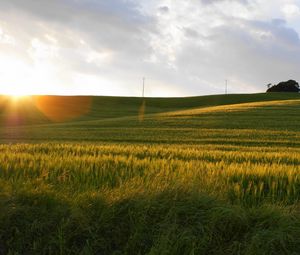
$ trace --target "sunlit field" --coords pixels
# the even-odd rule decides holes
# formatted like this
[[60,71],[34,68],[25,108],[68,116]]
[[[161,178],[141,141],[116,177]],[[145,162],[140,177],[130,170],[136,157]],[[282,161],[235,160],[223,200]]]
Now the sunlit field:
[[296,94],[265,94],[213,96],[188,98],[154,99],[103,97],[54,98],[50,97],[31,97],[12,100],[5,97],[1,98],[0,193],[0,254],[300,254],[300,248],[300,96]]

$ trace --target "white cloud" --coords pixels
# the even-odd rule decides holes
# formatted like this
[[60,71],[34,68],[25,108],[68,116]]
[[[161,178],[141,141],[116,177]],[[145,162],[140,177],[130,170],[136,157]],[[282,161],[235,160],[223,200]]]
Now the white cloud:
[[287,18],[294,17],[299,17],[300,13],[300,9],[299,6],[298,6],[294,4],[287,4],[285,5],[284,5],[283,9],[283,13],[285,14]]
[[14,37],[13,37],[6,33],[0,28],[0,44],[6,44],[14,46],[15,45],[15,41]]
[[[118,95],[140,95],[141,78],[145,75],[148,79],[147,96],[178,96],[217,93],[224,93],[224,79],[230,79],[230,92],[256,92],[265,90],[265,84],[291,78],[299,79],[298,71],[300,67],[300,51],[299,30],[300,20],[298,0],[275,0],[271,2],[262,0],[249,1],[243,0],[192,0],[188,1],[174,0],[122,0],[100,1],[88,0],[79,1],[73,0],[12,0],[0,2],[0,63],[2,70],[6,70],[6,75],[0,75],[0,82],[17,87],[28,86],[35,91],[49,93],[72,93]],[[9,78],[16,71],[25,82],[21,84],[16,78]],[[5,66],[4,58],[9,64]]]

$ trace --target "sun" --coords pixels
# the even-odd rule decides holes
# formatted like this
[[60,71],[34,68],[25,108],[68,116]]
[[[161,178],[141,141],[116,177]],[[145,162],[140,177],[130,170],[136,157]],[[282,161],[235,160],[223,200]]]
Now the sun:
[[2,55],[0,51],[0,71],[1,69],[0,78],[0,95],[6,95],[12,98],[16,99],[20,99],[26,96],[36,94],[41,90],[40,84],[43,84],[46,79],[47,82],[51,82],[51,79],[41,70],[39,66],[33,66],[22,60],[8,55],[3,54]]
[[30,94],[30,88],[23,86],[11,86],[6,88],[6,91],[4,91],[3,95],[5,95],[11,99],[13,101],[19,101],[25,98],[28,98]]
[[10,95],[10,96],[13,100],[14,101],[18,101],[28,97],[28,95]]
[[16,91],[12,92],[5,95],[11,99],[11,101],[16,102],[23,100],[29,97],[29,95],[28,94],[21,91]]

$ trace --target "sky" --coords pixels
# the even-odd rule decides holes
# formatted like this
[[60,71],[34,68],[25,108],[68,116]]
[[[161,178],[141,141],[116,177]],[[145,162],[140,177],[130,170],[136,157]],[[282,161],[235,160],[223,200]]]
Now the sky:
[[225,89],[225,80],[228,80],[228,93],[250,93],[265,92],[267,83],[275,83],[290,79],[300,80],[300,0],[137,0],[0,0],[0,93],[13,94],[43,94],[141,96],[142,92],[142,78],[146,78],[145,95],[150,97],[165,97],[190,96],[214,94],[223,94]]

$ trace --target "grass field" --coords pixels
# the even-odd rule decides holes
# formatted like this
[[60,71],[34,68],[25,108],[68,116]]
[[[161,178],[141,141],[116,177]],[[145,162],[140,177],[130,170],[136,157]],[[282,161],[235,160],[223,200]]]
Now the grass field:
[[0,153],[0,254],[300,254],[300,94],[271,93],[267,94],[208,96],[188,98],[154,99],[103,97],[35,97],[13,102],[3,96],[0,100],[1,108]]

